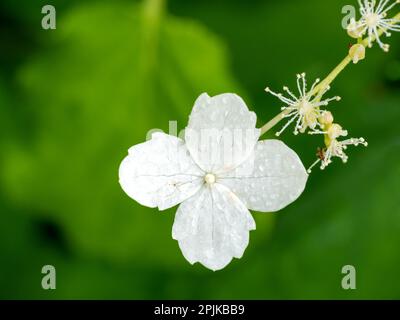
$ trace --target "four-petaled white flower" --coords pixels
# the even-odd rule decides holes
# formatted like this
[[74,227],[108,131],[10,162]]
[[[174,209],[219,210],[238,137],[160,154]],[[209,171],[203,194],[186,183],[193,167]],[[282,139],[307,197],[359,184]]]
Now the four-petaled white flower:
[[196,100],[185,133],[185,141],[176,137],[162,133],[155,133],[150,141],[130,147],[128,156],[122,161],[119,171],[120,184],[127,194],[142,205],[163,210],[181,203],[176,214],[171,236],[177,240],[184,256],[191,264],[199,262],[209,269],[218,270],[229,264],[233,257],[241,258],[248,243],[250,230],[255,230],[255,222],[249,210],[268,212],[278,211],[298,198],[304,189],[308,175],[297,154],[283,143],[277,140],[264,140],[258,141],[260,130],[255,128],[256,116],[237,95],[227,93],[212,97],[204,93]]
[[326,134],[328,143],[326,149],[323,150],[322,149],[318,159],[312,164],[308,170],[308,173],[310,173],[312,168],[321,161],[320,169],[323,169],[327,166],[332,162],[331,157],[339,157],[345,164],[349,158],[343,150],[346,150],[348,145],[353,145],[357,146],[360,144],[366,146],[368,145],[364,138],[352,138],[340,141],[339,142],[338,138],[348,136],[348,131],[343,129],[339,124],[333,123],[327,131],[321,131],[315,133]]
[[353,18],[348,27],[348,31],[350,35],[357,38],[362,36],[366,33],[368,37],[368,46],[371,47],[372,45],[373,38],[375,38],[380,47],[385,51],[389,51],[389,45],[385,44],[381,41],[379,32],[383,32],[387,36],[391,35],[389,31],[400,31],[400,25],[398,25],[400,20],[391,18],[387,18],[387,12],[400,2],[400,0],[397,0],[388,6],[389,0],[380,0],[378,4],[375,0],[359,0],[361,18],[357,22]]
[[294,133],[296,136],[299,132],[304,133],[307,128],[314,130],[321,125],[318,120],[324,110],[319,107],[328,105],[331,100],[341,100],[338,96],[331,98],[321,100],[322,96],[331,88],[327,86],[321,90],[316,94],[313,93],[315,86],[321,81],[317,78],[309,91],[307,91],[306,73],[297,74],[297,86],[299,93],[299,97],[296,97],[286,86],[282,89],[288,93],[289,97],[285,97],[280,93],[273,92],[268,86],[265,90],[280,99],[285,105],[280,109],[289,111],[282,116],[289,119],[288,121],[276,135],[278,136],[293,122],[297,119],[294,129]]

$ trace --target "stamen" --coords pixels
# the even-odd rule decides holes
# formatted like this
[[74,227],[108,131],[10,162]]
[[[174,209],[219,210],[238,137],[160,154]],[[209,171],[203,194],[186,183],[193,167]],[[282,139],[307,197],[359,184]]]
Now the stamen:
[[312,168],[316,165],[321,161],[321,159],[317,159],[314,163],[312,163],[310,167],[307,169],[307,173],[311,174],[310,173],[312,172]]
[[305,76],[307,74],[303,73],[302,74],[302,81],[303,83],[302,90],[303,88],[302,92],[302,96],[304,97],[306,96],[307,84]]
[[316,130],[312,130],[314,131],[310,131],[307,133],[311,135],[318,134],[327,134],[327,133],[326,131]]
[[283,89],[285,91],[294,99],[297,100],[297,98],[291,91],[288,87],[284,86]]
[[300,83],[301,75],[299,74],[297,74],[297,86],[300,97],[302,96],[302,91]]
[[276,136],[279,136],[292,122],[296,119],[298,115],[295,116],[288,121],[281,129],[280,131],[276,133]]

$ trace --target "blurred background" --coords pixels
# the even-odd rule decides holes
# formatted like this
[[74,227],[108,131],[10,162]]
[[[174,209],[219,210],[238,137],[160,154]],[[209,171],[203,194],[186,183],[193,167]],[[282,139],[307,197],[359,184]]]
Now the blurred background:
[[[400,132],[400,33],[388,39],[392,49],[387,54],[375,46],[367,52],[366,60],[348,67],[337,79],[327,97],[340,95],[343,101],[329,105],[337,121],[354,137],[366,137],[369,147],[348,148],[349,160],[345,165],[337,160],[324,171],[314,170],[300,199],[277,214],[254,213],[257,225],[243,258],[235,260],[222,271],[212,272],[198,264],[191,266],[183,257],[176,242],[170,236],[176,208],[161,212],[143,207],[127,197],[118,185],[118,167],[130,146],[144,141],[148,130],[158,128],[168,132],[168,120],[178,120],[178,130],[185,128],[195,98],[204,91],[212,95],[224,92],[237,92],[257,114],[259,127],[280,111],[280,102],[263,91],[267,85],[278,92],[284,84],[294,88],[296,73],[307,71],[309,83],[318,77],[323,78],[345,56],[352,41],[341,27],[342,7],[347,4],[357,5],[355,0],[207,1],[147,0],[141,1],[52,0],[57,12],[57,30],[43,30],[41,9],[48,1],[1,0],[0,8],[0,299],[258,299],[384,299],[400,298]],[[316,149],[322,144],[321,136],[294,136],[288,129],[280,138],[298,153],[306,167],[314,161]],[[57,272],[57,290],[41,289],[41,267],[47,264],[55,265]],[[357,269],[357,290],[343,290],[341,268],[349,263]]]

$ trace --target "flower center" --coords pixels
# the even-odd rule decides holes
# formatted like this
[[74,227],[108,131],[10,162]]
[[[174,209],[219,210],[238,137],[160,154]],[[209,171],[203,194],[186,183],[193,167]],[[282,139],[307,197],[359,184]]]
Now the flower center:
[[372,14],[367,15],[365,19],[367,25],[372,28],[377,26],[379,21],[380,17],[379,15],[375,13],[370,13]]
[[299,112],[301,115],[305,115],[313,111],[313,105],[308,100],[304,99],[305,100],[301,100],[298,106]]
[[216,179],[216,176],[215,175],[211,173],[207,173],[204,177],[204,181],[209,185],[213,185],[211,184],[215,183]]

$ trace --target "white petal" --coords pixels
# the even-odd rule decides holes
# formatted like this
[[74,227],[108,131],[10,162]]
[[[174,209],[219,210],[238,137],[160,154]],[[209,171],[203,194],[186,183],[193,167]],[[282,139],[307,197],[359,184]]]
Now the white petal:
[[119,169],[119,182],[125,192],[132,198],[144,206],[153,207],[157,207],[161,210],[169,208],[183,201],[191,196],[200,189],[203,182],[201,169],[197,166],[191,158],[182,140],[176,137],[162,133],[154,133],[151,140],[134,146],[129,149],[128,155],[122,162]]
[[242,99],[235,94],[227,93],[211,97],[204,93],[199,96],[194,105],[187,128],[185,130],[185,139],[187,147],[196,163],[206,172],[225,172],[233,169],[242,163],[252,152],[260,134],[260,130],[255,128],[256,122],[256,116],[254,112],[250,112]]
[[253,218],[250,213],[241,201],[227,188],[222,185],[216,183],[211,186],[204,186],[197,194],[183,202],[179,207],[175,217],[172,234],[173,238],[177,240],[184,256],[191,263],[199,262],[208,268],[215,271],[223,268],[231,261],[233,257],[241,258],[249,242],[249,230],[255,230],[255,223]]
[[223,177],[218,178],[218,182],[227,186],[237,195],[250,210],[265,212],[273,212],[281,209],[297,199],[304,190],[308,175],[301,161],[296,153],[279,140],[262,140],[257,143],[254,154],[239,167],[234,170]]

